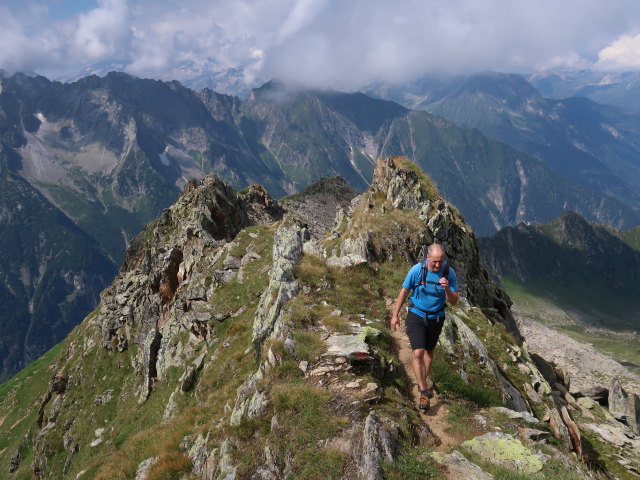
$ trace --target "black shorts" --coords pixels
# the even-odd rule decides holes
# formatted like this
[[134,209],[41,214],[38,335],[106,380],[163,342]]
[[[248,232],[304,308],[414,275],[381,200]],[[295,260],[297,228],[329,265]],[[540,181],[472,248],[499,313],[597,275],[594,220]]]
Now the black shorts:
[[425,319],[409,311],[406,318],[406,332],[409,338],[412,350],[420,349],[433,350],[437,343],[444,323],[445,317],[443,313],[441,317],[434,319]]

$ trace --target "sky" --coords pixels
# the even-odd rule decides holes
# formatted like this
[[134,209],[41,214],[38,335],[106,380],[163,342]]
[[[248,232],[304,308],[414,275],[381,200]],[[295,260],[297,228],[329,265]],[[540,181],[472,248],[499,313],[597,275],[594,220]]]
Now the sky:
[[640,70],[640,2],[633,0],[217,0],[0,0],[0,67],[6,71],[36,72],[55,79],[71,78],[80,72],[90,73],[98,67],[121,70],[142,77],[185,80],[231,69],[248,87],[272,78],[308,86],[350,89],[373,82],[404,83],[430,73],[471,73],[481,71],[530,72],[554,69]]

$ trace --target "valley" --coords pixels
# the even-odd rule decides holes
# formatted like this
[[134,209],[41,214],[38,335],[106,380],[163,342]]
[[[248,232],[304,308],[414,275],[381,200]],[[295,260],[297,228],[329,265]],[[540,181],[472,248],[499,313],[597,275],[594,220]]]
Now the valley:
[[640,376],[640,328],[632,328],[640,324],[639,320],[616,324],[611,322],[612,317],[605,316],[602,312],[593,311],[587,312],[580,308],[584,303],[573,303],[573,307],[561,301],[564,293],[562,288],[557,288],[549,283],[537,285],[525,284],[510,276],[506,276],[501,279],[500,285],[513,301],[512,309],[515,316],[533,320],[560,332],[586,345],[590,345],[614,359]]

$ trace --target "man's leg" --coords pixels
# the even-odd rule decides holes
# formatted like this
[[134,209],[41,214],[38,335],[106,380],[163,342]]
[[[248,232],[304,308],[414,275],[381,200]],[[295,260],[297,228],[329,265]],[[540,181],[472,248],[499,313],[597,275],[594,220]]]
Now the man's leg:
[[414,374],[420,391],[428,389],[427,378],[430,372],[434,356],[434,350],[417,349],[413,350],[412,365]]
[[435,350],[425,350],[424,358],[425,372],[425,386],[427,385],[426,383],[426,379],[429,375],[431,368],[434,356],[434,354]]
[[425,355],[426,350],[421,348],[413,350],[412,364],[414,375],[416,379],[418,385],[418,389],[421,391],[427,388],[426,384],[427,368],[427,361],[430,369],[432,356]]

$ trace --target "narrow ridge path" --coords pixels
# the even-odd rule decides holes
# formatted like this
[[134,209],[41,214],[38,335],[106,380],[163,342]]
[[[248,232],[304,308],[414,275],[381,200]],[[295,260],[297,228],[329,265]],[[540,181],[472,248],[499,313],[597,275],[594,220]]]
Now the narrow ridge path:
[[[440,441],[438,445],[434,446],[433,450],[445,453],[449,453],[451,449],[456,443],[455,438],[445,430],[450,426],[445,418],[448,412],[448,409],[445,403],[440,401],[436,390],[435,395],[431,400],[431,406],[427,412],[420,412],[420,416],[423,421]],[[419,393],[417,385],[414,379],[412,367],[412,351],[404,327],[404,318],[401,324],[397,331],[392,331],[392,335],[399,359],[412,386],[411,391],[411,395],[416,411],[419,401]]]

